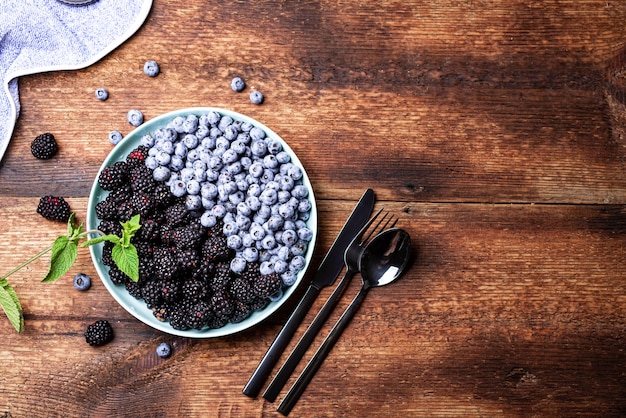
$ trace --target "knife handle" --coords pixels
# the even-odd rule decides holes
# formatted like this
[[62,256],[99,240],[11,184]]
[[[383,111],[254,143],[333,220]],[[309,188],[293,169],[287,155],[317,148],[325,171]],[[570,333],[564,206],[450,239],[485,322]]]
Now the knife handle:
[[305,317],[316,298],[320,294],[320,289],[310,285],[297,306],[277,336],[243,390],[243,394],[253,398],[257,397],[265,381],[271,372],[284,350],[291,340],[297,329]]
[[321,329],[336,306],[350,280],[355,273],[354,269],[348,268],[337,286],[313,320],[287,359],[277,373],[262,396],[269,402],[274,402],[278,395]]
[[364,286],[346,309],[325,339],[300,375],[278,407],[277,411],[286,416],[287,416],[295,405],[310,382],[340,337],[344,329],[347,327],[368,293],[369,287]]

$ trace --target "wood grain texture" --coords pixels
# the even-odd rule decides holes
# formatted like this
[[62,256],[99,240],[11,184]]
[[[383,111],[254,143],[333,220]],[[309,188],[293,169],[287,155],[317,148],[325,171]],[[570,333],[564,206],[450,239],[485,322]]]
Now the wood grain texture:
[[[66,226],[46,221],[34,212],[39,198],[46,194],[64,195],[82,221],[95,174],[112,147],[107,140],[109,130],[131,131],[125,117],[130,108],[140,109],[147,119],[183,107],[210,106],[232,109],[258,119],[282,136],[297,153],[313,183],[318,204],[319,239],[313,263],[319,263],[365,187],[374,188],[381,206],[398,215],[416,245],[414,264],[402,280],[372,292],[292,413],[296,417],[425,416],[623,416],[626,412],[625,353],[626,293],[626,3],[601,1],[516,1],[252,2],[155,0],[150,16],[138,33],[98,63],[83,70],[32,75],[19,80],[22,111],[11,143],[0,167],[0,268],[5,271],[48,245]],[[97,277],[86,250],[69,273],[53,285],[38,283],[47,269],[42,259],[10,278],[24,305],[26,330],[18,336],[6,320],[0,320],[0,417],[157,417],[204,416],[277,417],[276,405],[240,393],[304,289],[263,324],[240,334],[207,341],[171,337],[142,324],[116,304],[98,279],[86,294],[73,289],[71,279],[78,271]],[[115,342],[100,348],[88,347],[82,334],[90,320],[108,318],[115,330]],[[42,132],[53,132],[60,144],[60,153],[50,161],[34,160],[29,151],[30,140]],[[156,59],[163,72],[154,79],[141,74],[145,60]],[[164,361],[153,350],[161,340],[173,343],[174,355]],[[228,84],[234,75],[243,76],[248,86],[244,93],[233,93]],[[356,279],[331,320],[335,320],[360,286]],[[261,107],[250,104],[248,93],[260,89],[267,99]],[[92,92],[106,86],[111,98],[99,103]],[[325,289],[308,321],[332,289]],[[330,323],[316,340],[316,346],[330,329]]]

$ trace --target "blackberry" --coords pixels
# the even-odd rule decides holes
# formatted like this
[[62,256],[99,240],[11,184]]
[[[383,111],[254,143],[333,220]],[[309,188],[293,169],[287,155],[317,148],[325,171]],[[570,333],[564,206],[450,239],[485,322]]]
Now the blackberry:
[[[114,245],[114,244],[108,241],[105,241],[103,245],[102,252],[102,256],[101,260],[104,265],[108,266],[112,266],[115,264],[112,258],[112,249]],[[102,228],[102,224],[101,222],[99,229],[104,232],[107,233]],[[120,284],[122,283],[118,283],[116,284]]]
[[125,288],[131,296],[132,296],[137,299],[141,299],[142,297],[142,286],[137,282],[132,281],[129,277],[128,280],[126,280],[124,284]]
[[57,197],[50,195],[48,195],[41,198],[36,211],[45,218],[54,221],[67,222],[71,214],[69,204],[61,197]]
[[133,206],[130,201],[126,201],[120,203],[117,208],[117,219],[121,222],[126,222],[132,218],[135,214],[135,210]]
[[167,280],[163,280],[159,282],[160,285],[161,297],[165,303],[172,303],[178,300],[180,296],[180,285],[178,280],[174,279],[169,279]]
[[98,183],[103,190],[111,191],[115,190],[124,185],[127,179],[128,171],[127,165],[125,162],[119,161],[112,165],[104,167],[100,173],[98,177]]
[[169,317],[168,308],[167,304],[162,304],[162,305],[155,307],[152,308],[153,315],[154,315],[156,319],[162,322],[166,321]]
[[144,165],[137,165],[130,170],[129,174],[129,178],[130,186],[133,191],[141,191],[149,193],[153,192],[156,186],[156,182],[153,178],[152,171]]
[[199,264],[192,272],[192,278],[195,279],[201,280],[208,283],[213,277],[215,269],[215,264],[208,260],[202,259]]
[[227,241],[226,237],[222,235],[214,234],[206,239],[202,247],[202,254],[204,258],[213,262],[229,260],[232,256],[233,250],[227,246]]
[[254,311],[262,310],[263,309],[269,305],[270,301],[268,298],[257,297],[250,303],[248,305],[251,310]]
[[229,321],[229,317],[224,317],[213,315],[209,318],[207,325],[209,329],[216,329],[221,328],[226,325]]
[[193,249],[177,249],[176,254],[177,265],[181,270],[185,270],[189,271],[200,265],[200,258],[197,251]]
[[[139,260],[138,270],[139,276],[139,282],[143,283],[151,278],[155,275],[155,264],[154,260],[151,256],[141,253]],[[146,249],[146,246],[142,246],[142,251],[149,252],[153,249]]]
[[33,156],[39,159],[43,159],[43,160],[52,158],[56,153],[58,149],[57,143],[53,134],[49,133],[43,133],[35,138],[31,143],[31,152]]
[[212,310],[216,317],[227,318],[231,315],[234,310],[235,305],[230,297],[226,291],[218,291],[212,295],[209,301]]
[[157,184],[153,192],[154,197],[156,205],[163,208],[168,206],[173,202],[173,197],[170,192],[169,187],[164,184]]
[[207,287],[204,282],[195,279],[191,279],[186,281],[182,285],[182,295],[183,299],[193,302],[197,302],[207,297],[208,291]]
[[124,202],[129,201],[131,196],[132,196],[132,192],[129,186],[125,184],[123,184],[116,189],[110,192],[107,198],[116,203],[117,204]]
[[212,317],[211,308],[206,301],[200,301],[190,306],[187,310],[187,316],[186,321],[190,328],[194,329],[199,330],[206,326],[210,318]]
[[210,281],[210,288],[215,292],[227,291],[226,290],[231,280],[231,272],[230,268],[229,263],[225,262],[223,263],[217,263],[214,267],[214,273],[212,278]]
[[155,250],[154,261],[155,259],[154,268],[154,274],[159,278],[165,280],[173,278],[177,271],[177,266],[175,258],[173,254],[169,248],[163,247],[159,247]]
[[168,315],[170,324],[174,329],[179,330],[188,330],[190,327],[187,320],[188,316],[188,310],[184,301],[179,303],[177,303],[170,307]]
[[139,166],[143,166],[148,155],[148,148],[142,145],[141,145],[136,148],[130,152],[126,159],[126,163],[130,166],[134,167]]
[[149,218],[147,219],[141,219],[141,227],[135,236],[138,240],[153,242],[159,239],[161,226],[159,222],[154,219]]
[[158,282],[154,281],[149,281],[142,287],[141,292],[142,298],[150,309],[158,305],[162,302],[161,297],[161,288]]
[[167,224],[173,227],[180,226],[187,223],[189,214],[186,208],[184,203],[179,202],[166,208],[165,211],[165,217]]
[[113,263],[113,264],[109,266],[109,277],[112,282],[117,285],[121,285],[124,284],[127,280],[131,279],[124,273]]
[[255,297],[255,293],[250,283],[241,277],[237,277],[231,282],[230,287],[230,295],[235,299],[245,304],[249,303],[253,301]]
[[152,195],[144,191],[137,191],[132,195],[130,199],[130,203],[133,207],[134,213],[139,214],[143,217],[149,216],[152,212],[156,205]]
[[229,320],[233,323],[237,323],[241,322],[246,319],[251,315],[253,311],[248,304],[241,301],[235,301],[234,305],[234,309],[231,315]]
[[104,320],[98,320],[88,326],[84,334],[87,343],[92,346],[99,346],[109,343],[113,338],[113,330],[111,326],[108,321]]
[[274,273],[270,274],[260,275],[252,282],[252,287],[255,294],[260,297],[268,297],[272,295],[278,291],[282,286],[282,280],[278,274]]
[[177,228],[174,232],[174,236],[173,236],[175,245],[180,248],[185,248],[185,249],[198,247],[201,242],[204,235],[204,231],[202,226],[198,223],[192,222],[194,223]]
[[116,220],[118,212],[117,211],[117,204],[112,198],[110,199],[107,195],[107,198],[97,203],[95,207],[95,212],[98,219],[103,220]]

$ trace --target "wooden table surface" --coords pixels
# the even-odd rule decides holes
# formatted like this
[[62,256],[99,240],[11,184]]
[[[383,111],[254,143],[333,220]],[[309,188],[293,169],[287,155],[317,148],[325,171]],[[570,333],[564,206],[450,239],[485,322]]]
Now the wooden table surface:
[[[313,261],[320,262],[359,197],[368,186],[377,192],[377,204],[396,214],[419,250],[413,266],[398,283],[372,291],[290,416],[302,417],[427,416],[624,416],[626,409],[626,2],[615,1],[253,2],[155,0],[150,16],[136,35],[99,62],[83,70],[32,75],[19,79],[22,113],[0,170],[0,266],[4,272],[50,244],[66,227],[43,219],[34,211],[41,195],[62,195],[84,221],[89,192],[101,163],[110,151],[109,130],[131,131],[125,112],[139,108],[147,119],[178,108],[210,106],[232,109],[258,119],[282,136],[299,156],[313,184],[318,205],[319,237]],[[97,417],[278,416],[275,403],[243,396],[242,389],[303,292],[304,286],[273,316],[253,329],[228,337],[198,340],[171,336],[144,325],[118,305],[99,281],[87,251],[81,251],[76,265],[55,284],[41,284],[47,262],[38,261],[9,278],[23,303],[26,329],[18,335],[4,317],[0,318],[0,417]],[[115,329],[115,341],[98,349],[88,346],[82,336],[88,322],[107,318]],[[61,146],[59,154],[47,162],[33,159],[28,146],[42,132],[53,132]],[[73,289],[72,277],[80,271],[93,276],[94,284],[86,294]],[[143,62],[154,58],[163,70],[156,79],[142,75]],[[154,349],[162,340],[174,345],[170,359],[158,358]],[[248,82],[245,94],[231,91],[230,79],[238,74]],[[248,92],[262,90],[266,100],[260,107],[249,103]],[[101,103],[92,94],[97,87],[107,87],[111,98]],[[340,311],[358,290],[357,279],[340,305]],[[326,287],[314,306],[317,310],[332,290]]]

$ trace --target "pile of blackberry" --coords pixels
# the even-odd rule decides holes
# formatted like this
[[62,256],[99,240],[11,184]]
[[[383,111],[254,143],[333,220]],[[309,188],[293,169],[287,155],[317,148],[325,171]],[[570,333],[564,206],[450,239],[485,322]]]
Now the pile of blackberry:
[[132,240],[139,253],[139,282],[134,282],[115,265],[111,256],[112,244],[105,242],[103,249],[102,262],[109,267],[109,279],[117,285],[124,286],[133,297],[144,300],[159,321],[168,321],[173,328],[178,330],[219,328],[229,323],[236,323],[244,320],[255,311],[265,308],[270,302],[269,298],[281,289],[283,282],[278,274],[260,274],[259,263],[249,263],[243,273],[237,274],[230,269],[230,262],[234,256],[233,250],[228,247],[222,223],[208,229],[200,223],[201,212],[188,211],[184,198],[174,197],[167,186],[153,179],[152,171],[143,164],[148,152],[147,147],[139,146],[130,153],[125,161],[117,162],[103,169],[98,178],[99,186],[110,193],[95,206],[96,214],[100,222],[98,228],[106,234],[121,234],[121,223],[140,213],[141,228]]

